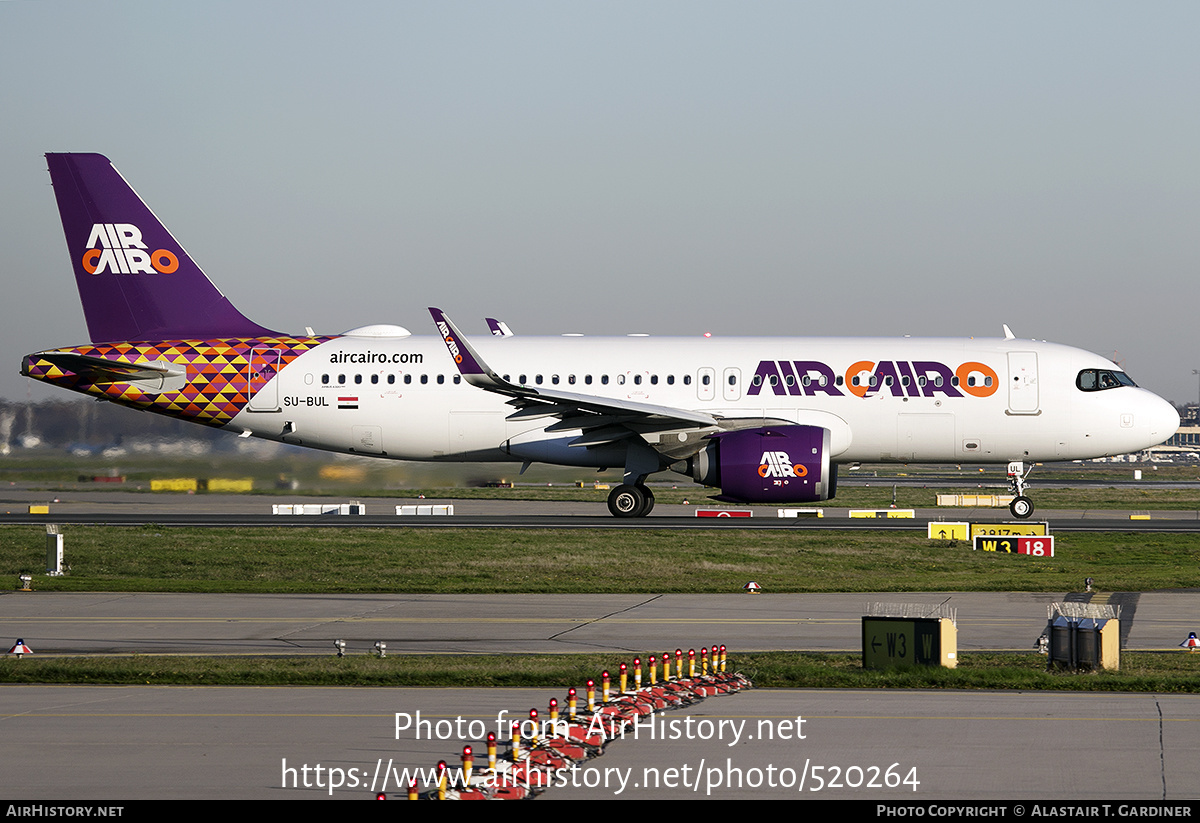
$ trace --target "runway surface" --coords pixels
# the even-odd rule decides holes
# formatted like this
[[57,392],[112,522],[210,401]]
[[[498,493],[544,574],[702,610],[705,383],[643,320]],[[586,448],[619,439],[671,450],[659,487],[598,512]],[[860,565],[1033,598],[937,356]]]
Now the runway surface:
[[[657,716],[669,724],[612,742],[605,753],[545,792],[543,800],[602,799],[846,799],[960,804],[970,800],[1077,801],[1090,806],[1107,801],[1177,801],[1198,798],[1200,695],[782,690],[754,690],[707,700],[691,708]],[[455,766],[464,741],[484,752],[483,735],[565,694],[532,689],[245,688],[0,686],[0,718],[5,733],[5,794],[27,800],[232,799],[368,799],[381,787],[393,794],[405,769],[430,769],[441,759]]]
[[335,639],[345,640],[349,653],[368,653],[376,641],[385,641],[390,653],[498,654],[599,652],[640,653],[723,644],[733,650],[861,651],[861,617],[871,602],[943,605],[956,610],[959,649],[971,651],[1029,651],[1045,627],[1048,605],[1065,599],[1109,603],[1121,607],[1123,649],[1175,651],[1200,618],[1200,590],[1176,592],[1083,594],[967,593],[648,595],[294,595],[0,592],[0,638],[23,639],[37,654],[332,654]]

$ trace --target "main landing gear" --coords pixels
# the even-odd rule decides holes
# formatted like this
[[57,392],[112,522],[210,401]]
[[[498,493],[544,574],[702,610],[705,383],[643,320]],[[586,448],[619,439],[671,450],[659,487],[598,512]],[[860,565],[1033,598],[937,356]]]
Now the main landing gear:
[[612,516],[623,518],[640,517],[648,515],[653,508],[655,502],[653,494],[644,484],[645,479],[649,474],[662,470],[659,454],[639,439],[627,444],[624,476],[624,483],[611,491],[607,503]]
[[1025,493],[1026,480],[1033,467],[1026,468],[1024,462],[1016,461],[1008,463],[1008,478],[1010,490],[1015,496],[1010,505],[1010,511],[1013,516],[1020,519],[1030,518],[1034,511],[1034,503]]
[[649,488],[640,483],[621,485],[612,490],[608,498],[608,508],[615,517],[641,517],[647,515],[653,509],[655,502],[653,494]]

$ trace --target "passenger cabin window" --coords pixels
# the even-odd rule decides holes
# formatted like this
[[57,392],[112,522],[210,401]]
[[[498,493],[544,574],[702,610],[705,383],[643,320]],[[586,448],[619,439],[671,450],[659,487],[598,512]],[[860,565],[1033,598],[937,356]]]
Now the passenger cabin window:
[[1137,386],[1125,373],[1114,370],[1107,370],[1087,369],[1079,372],[1076,382],[1077,388],[1086,392],[1107,390],[1121,386]]

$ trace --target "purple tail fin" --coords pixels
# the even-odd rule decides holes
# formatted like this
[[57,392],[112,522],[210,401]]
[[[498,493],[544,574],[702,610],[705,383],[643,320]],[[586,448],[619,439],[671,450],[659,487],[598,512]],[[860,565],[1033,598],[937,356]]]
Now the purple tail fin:
[[278,336],[244,317],[212,283],[105,157],[99,154],[49,153],[46,157],[92,343],[104,342]]

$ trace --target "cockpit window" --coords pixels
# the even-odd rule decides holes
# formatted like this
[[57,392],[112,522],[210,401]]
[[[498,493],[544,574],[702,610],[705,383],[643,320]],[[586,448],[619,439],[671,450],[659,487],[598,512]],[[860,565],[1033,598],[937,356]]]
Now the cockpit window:
[[1077,388],[1085,392],[1098,391],[1124,386],[1133,386],[1137,385],[1125,373],[1114,370],[1085,369],[1078,373],[1076,382]]

